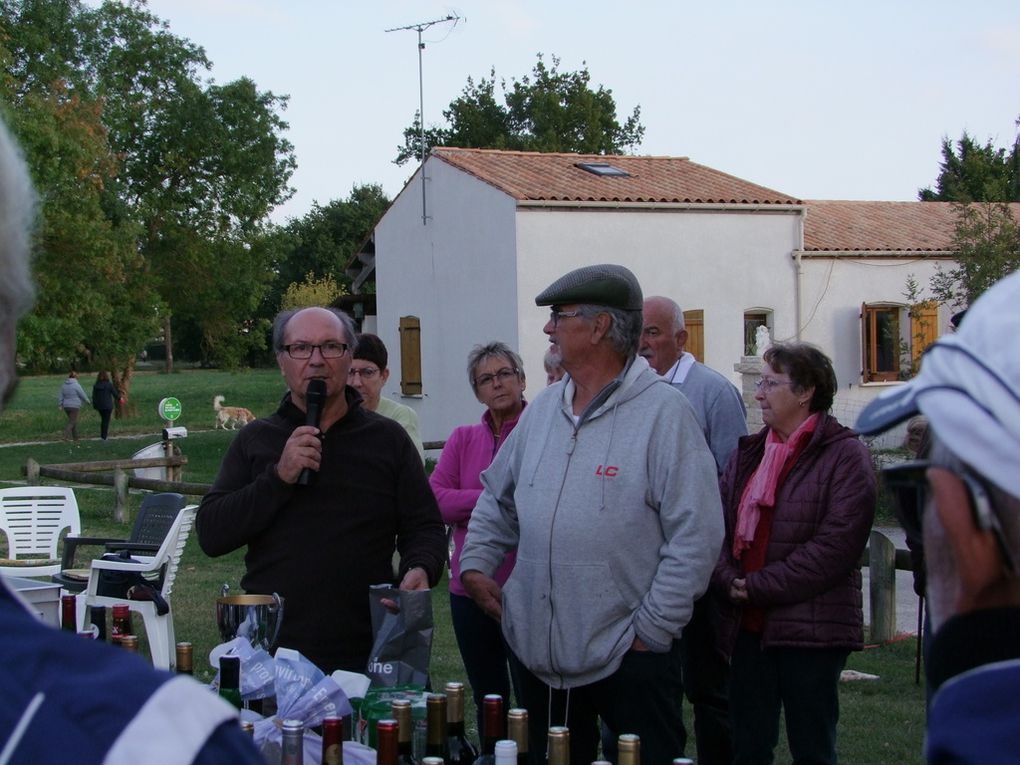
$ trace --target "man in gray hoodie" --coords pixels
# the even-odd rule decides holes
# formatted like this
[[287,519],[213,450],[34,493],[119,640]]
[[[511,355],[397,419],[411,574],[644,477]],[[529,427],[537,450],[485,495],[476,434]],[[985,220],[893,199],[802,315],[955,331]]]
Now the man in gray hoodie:
[[[555,724],[571,728],[571,764],[586,765],[596,759],[599,716],[614,732],[639,734],[643,764],[668,762],[684,753],[686,738],[680,708],[682,692],[678,640],[691,615],[694,601],[704,592],[722,542],[723,529],[715,463],[690,404],[636,355],[642,328],[642,291],[633,273],[616,264],[580,267],[557,280],[536,298],[536,305],[552,307],[545,331],[568,376],[538,394],[482,479],[484,490],[474,510],[461,560],[461,582],[480,606],[502,624],[523,705],[528,708],[533,762],[543,762],[547,728]],[[517,549],[517,564],[503,591],[491,577],[507,551]]]

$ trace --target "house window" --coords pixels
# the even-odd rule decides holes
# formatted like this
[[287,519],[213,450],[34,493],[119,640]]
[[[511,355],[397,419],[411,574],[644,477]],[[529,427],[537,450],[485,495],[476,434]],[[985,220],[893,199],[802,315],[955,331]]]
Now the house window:
[[575,164],[577,167],[593,174],[605,177],[630,177],[629,173],[622,169],[605,162],[584,162]]
[[909,306],[885,303],[864,304],[861,311],[863,360],[862,377],[865,382],[890,381],[910,379],[918,370],[924,350],[936,340],[939,333],[937,304],[933,301],[926,301]]
[[696,360],[703,363],[704,359],[704,322],[702,309],[683,311],[684,322],[688,335],[684,349],[695,357]]
[[748,356],[760,355],[765,349],[757,347],[757,329],[763,326],[770,330],[770,338],[772,334],[772,312],[765,309],[750,309],[744,313],[743,321],[744,331],[744,348],[743,355]]
[[420,318],[413,316],[406,316],[399,319],[401,363],[401,394],[406,395],[422,395]]

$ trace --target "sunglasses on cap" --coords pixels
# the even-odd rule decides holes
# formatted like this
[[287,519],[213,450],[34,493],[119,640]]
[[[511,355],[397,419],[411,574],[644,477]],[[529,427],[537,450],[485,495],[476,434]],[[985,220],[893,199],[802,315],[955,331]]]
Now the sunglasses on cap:
[[885,467],[881,471],[884,483],[892,497],[894,514],[908,538],[920,541],[923,537],[922,521],[928,497],[929,486],[927,476],[928,468],[935,467],[947,470],[959,478],[965,487],[972,516],[976,527],[993,535],[1005,568],[1012,575],[1016,574],[1015,561],[1006,543],[1002,528],[994,511],[989,493],[980,478],[964,467],[962,471],[933,463],[928,460],[915,460]]

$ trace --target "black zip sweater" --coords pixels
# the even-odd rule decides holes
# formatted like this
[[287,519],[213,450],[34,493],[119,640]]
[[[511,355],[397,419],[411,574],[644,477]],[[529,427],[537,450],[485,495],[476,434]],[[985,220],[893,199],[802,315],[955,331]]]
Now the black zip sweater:
[[263,594],[279,593],[284,599],[284,614],[277,645],[296,649],[327,673],[339,668],[364,673],[372,643],[368,585],[393,582],[392,558],[395,547],[400,553],[400,578],[413,566],[426,570],[431,587],[437,583],[447,558],[445,530],[418,453],[400,424],[362,408],[358,392],[346,387],[348,413],[323,434],[322,466],[310,486],[287,485],[276,474],[276,463],[289,436],[306,418],[286,395],[277,413],[243,427],[228,449],[211,491],[205,496],[198,511],[196,525],[200,546],[208,556],[220,556],[247,545],[246,572],[240,583],[245,592]]

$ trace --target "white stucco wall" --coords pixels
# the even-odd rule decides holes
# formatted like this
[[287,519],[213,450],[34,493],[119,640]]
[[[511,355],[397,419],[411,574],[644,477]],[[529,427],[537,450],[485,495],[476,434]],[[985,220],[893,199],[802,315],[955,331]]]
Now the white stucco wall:
[[743,352],[743,313],[748,308],[765,305],[775,308],[777,319],[792,330],[792,318],[794,270],[790,255],[799,242],[799,215],[795,212],[705,212],[690,210],[643,211],[522,208],[518,215],[518,257],[520,264],[521,351],[529,377],[543,374],[542,359],[548,341],[542,332],[549,311],[535,308],[534,297],[559,276],[574,268],[601,262],[619,263],[633,270],[646,295],[664,295],[675,299],[684,310],[704,310],[705,363],[738,381],[733,369]]
[[[418,411],[424,441],[445,440],[454,426],[477,421],[483,410],[470,389],[465,368],[468,352],[476,344],[500,340],[517,347],[517,299],[514,218],[514,201],[507,195],[436,160],[427,163],[426,208],[429,219],[423,226],[420,174],[413,176],[376,228],[377,331],[389,350],[391,376],[382,393]],[[420,318],[423,394],[419,398],[400,395],[400,358],[399,317],[413,314]]]

